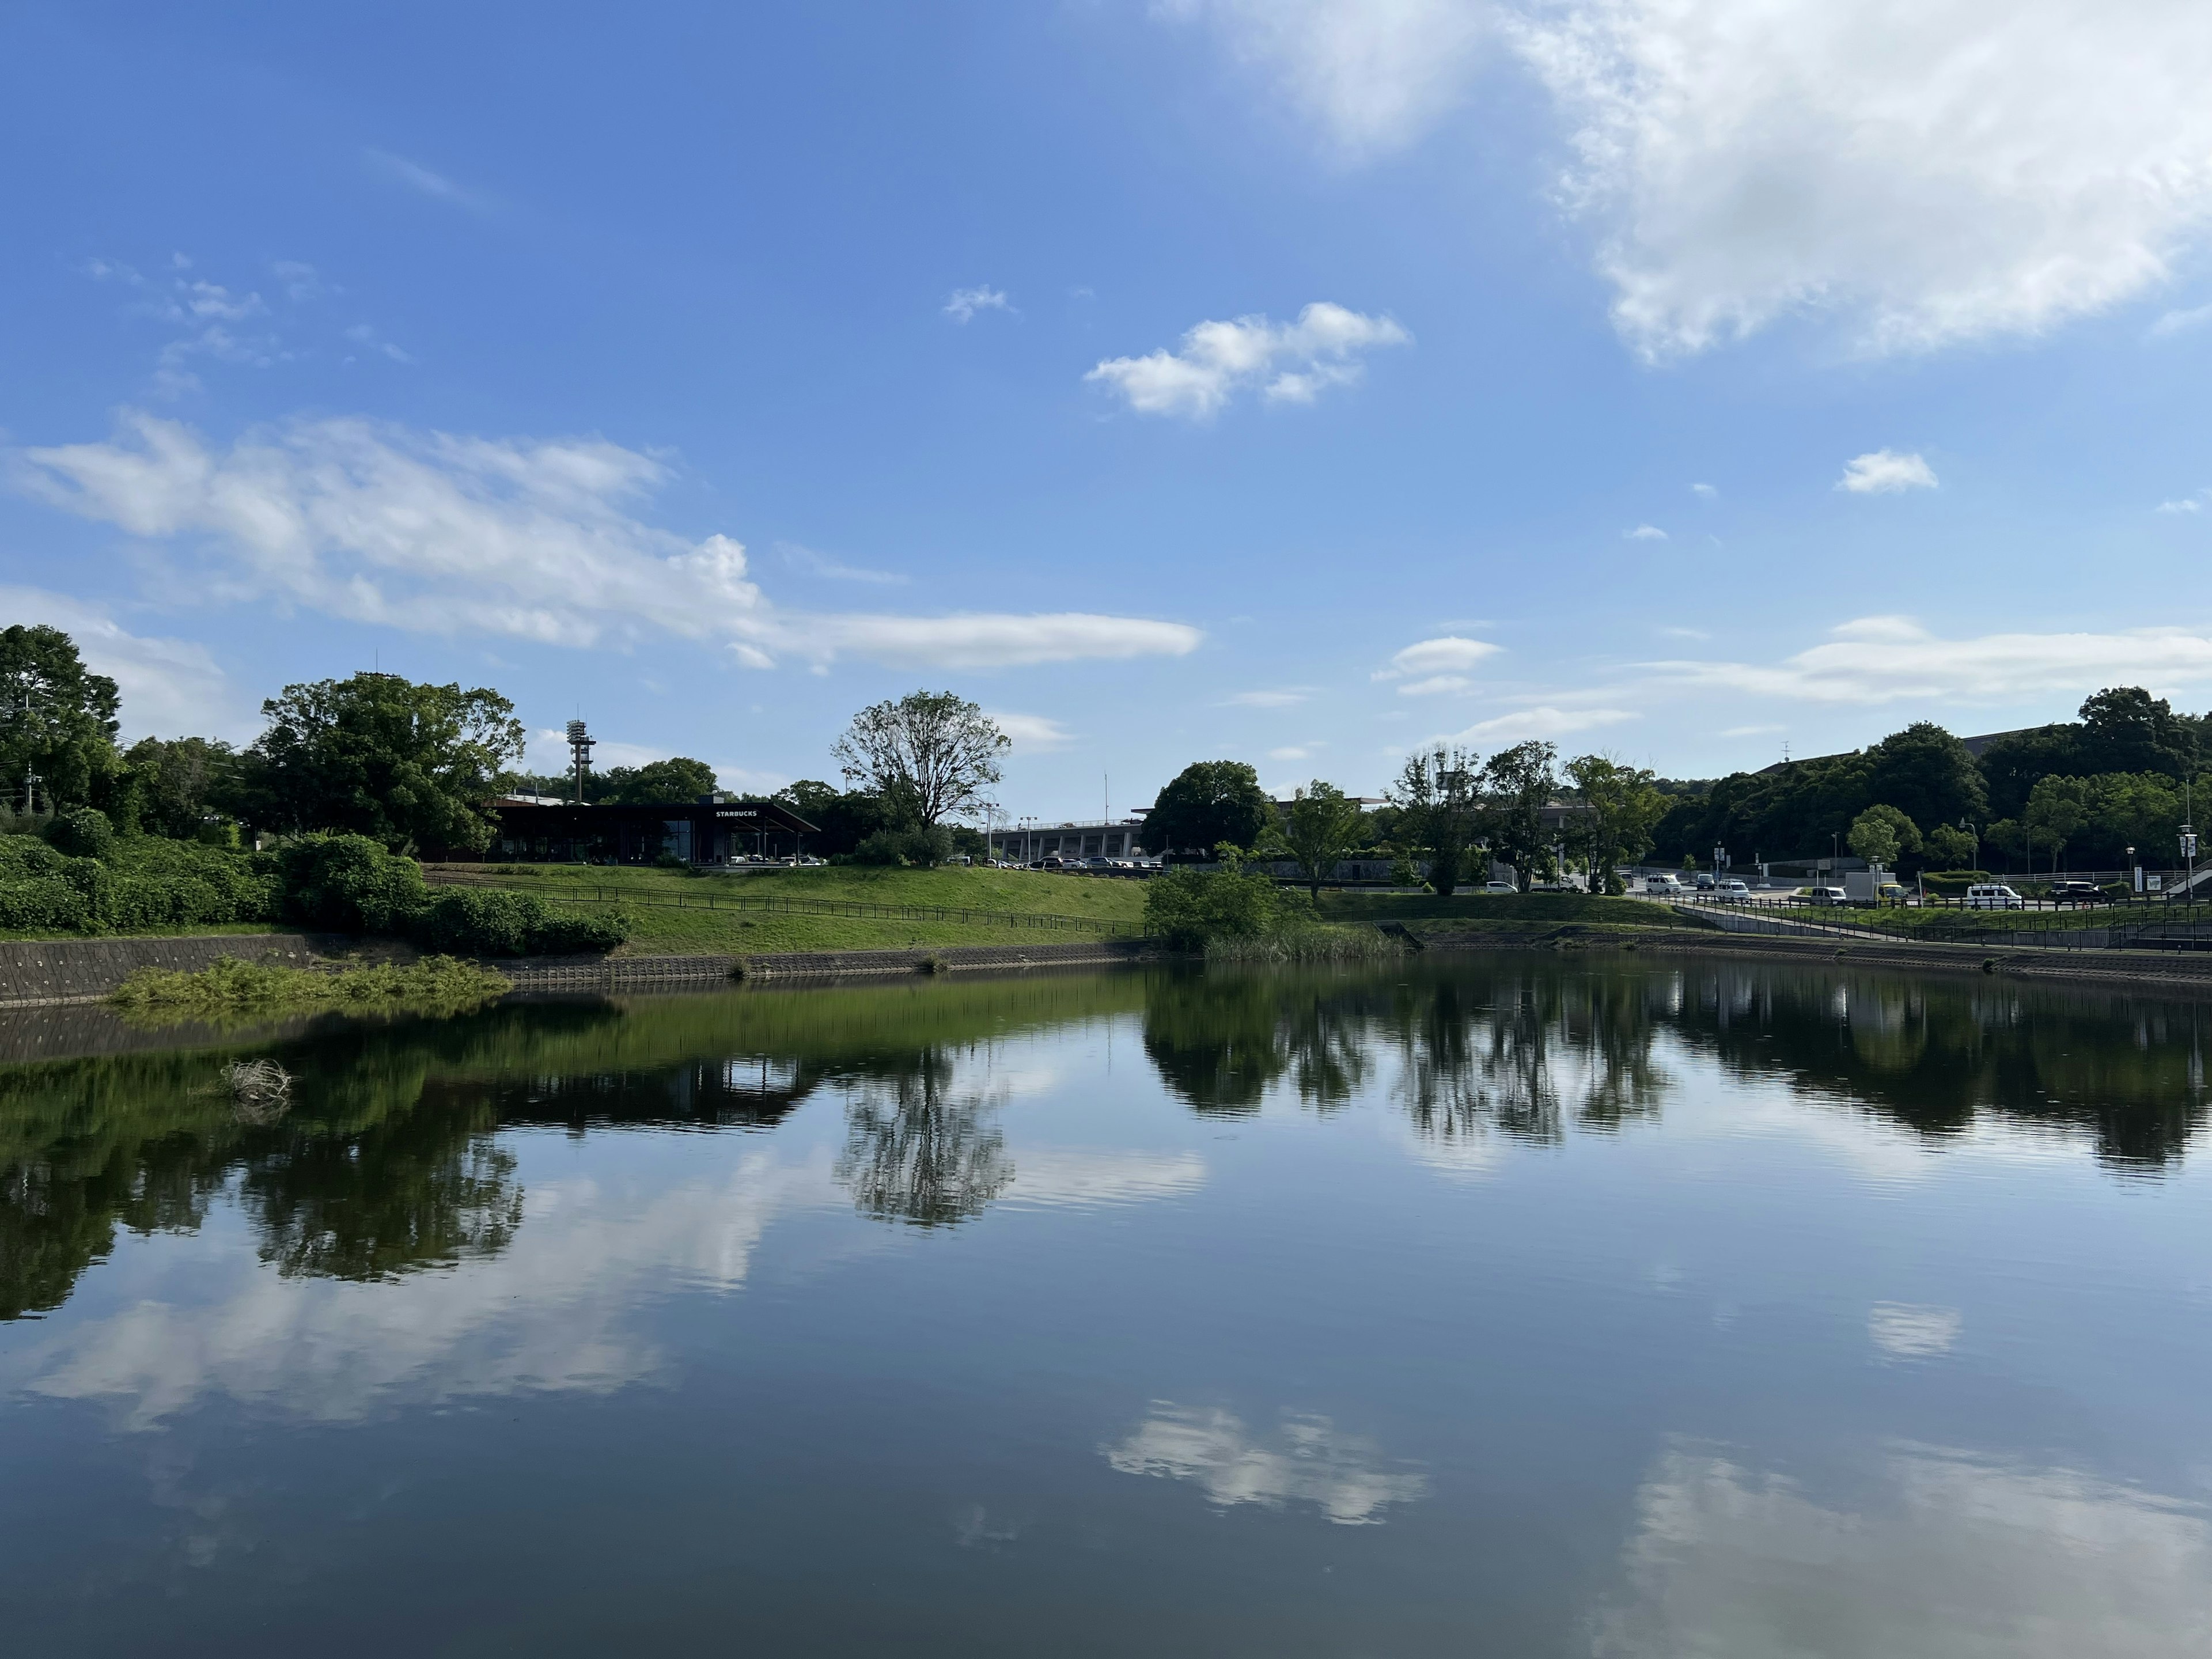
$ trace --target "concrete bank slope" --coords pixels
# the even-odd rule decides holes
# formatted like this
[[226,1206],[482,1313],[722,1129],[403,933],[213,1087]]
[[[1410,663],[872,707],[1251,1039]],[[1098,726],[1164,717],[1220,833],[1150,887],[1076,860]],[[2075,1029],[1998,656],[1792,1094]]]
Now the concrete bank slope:
[[927,971],[1127,963],[1160,958],[1159,948],[1144,940],[1103,939],[1068,944],[935,947],[890,950],[729,955],[592,957],[491,960],[483,964],[513,979],[518,990],[630,990],[699,985],[743,978],[750,981],[915,975]]
[[[363,950],[364,941],[346,936],[315,933],[268,933],[0,942],[0,1006],[64,1006],[99,1001],[112,994],[133,971],[149,967],[167,970],[198,971],[226,957],[273,965],[313,967]],[[404,947],[383,947],[375,953],[380,956]]]
[[[1103,939],[1077,943],[757,955],[586,957],[485,959],[483,965],[512,979],[520,990],[634,989],[709,984],[738,978],[777,979],[913,975],[926,971],[1119,963],[1151,959],[1159,953],[1142,940]],[[353,959],[411,961],[418,953],[401,943],[321,933],[275,933],[0,942],[0,1007],[63,1006],[100,1002],[141,968],[197,971],[223,957],[307,969],[330,969]]]
[[1510,948],[1764,958],[1808,965],[1828,964],[1977,973],[2055,981],[2140,986],[2212,995],[2212,955],[2136,950],[2034,950],[1926,941],[1814,939],[1699,930],[1653,931],[1643,937],[1476,933],[1427,935],[1422,942],[1428,951],[1471,951]]

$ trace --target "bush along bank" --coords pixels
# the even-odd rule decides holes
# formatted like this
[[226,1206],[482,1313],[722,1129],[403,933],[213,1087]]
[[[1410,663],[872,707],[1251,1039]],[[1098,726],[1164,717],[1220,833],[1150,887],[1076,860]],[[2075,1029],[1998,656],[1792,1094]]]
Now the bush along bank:
[[88,936],[245,923],[287,921],[331,932],[394,936],[429,951],[489,957],[607,951],[623,941],[629,925],[620,912],[585,915],[560,912],[535,895],[470,889],[429,890],[416,862],[358,835],[315,835],[301,837],[273,854],[252,853],[151,836],[119,836],[94,808],[71,808],[43,823],[40,834],[0,834],[0,932]]
[[1179,951],[1203,952],[1209,960],[1294,962],[1368,959],[1401,953],[1404,943],[1370,927],[1330,925],[1321,921],[1309,896],[1232,862],[1218,871],[1171,870],[1146,884],[1145,921],[1146,933]]

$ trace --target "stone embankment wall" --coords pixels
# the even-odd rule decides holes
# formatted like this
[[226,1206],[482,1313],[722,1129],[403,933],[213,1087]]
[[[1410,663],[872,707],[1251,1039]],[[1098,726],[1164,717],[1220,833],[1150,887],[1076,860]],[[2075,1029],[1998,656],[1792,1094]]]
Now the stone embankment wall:
[[[145,967],[196,972],[226,957],[256,962],[308,968],[361,950],[362,941],[343,936],[307,933],[273,933],[0,942],[0,1006],[47,1006],[98,1001],[112,993],[132,973]],[[387,947],[378,955],[397,954],[395,948]]]

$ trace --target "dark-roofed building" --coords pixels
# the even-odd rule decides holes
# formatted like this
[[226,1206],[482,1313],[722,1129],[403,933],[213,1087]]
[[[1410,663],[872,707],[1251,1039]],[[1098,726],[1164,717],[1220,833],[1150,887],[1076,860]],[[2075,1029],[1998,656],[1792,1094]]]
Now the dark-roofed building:
[[483,857],[504,860],[650,864],[669,854],[688,864],[704,865],[793,858],[805,851],[805,838],[817,828],[776,801],[708,799],[689,803],[575,805],[507,798],[489,804],[499,826]]

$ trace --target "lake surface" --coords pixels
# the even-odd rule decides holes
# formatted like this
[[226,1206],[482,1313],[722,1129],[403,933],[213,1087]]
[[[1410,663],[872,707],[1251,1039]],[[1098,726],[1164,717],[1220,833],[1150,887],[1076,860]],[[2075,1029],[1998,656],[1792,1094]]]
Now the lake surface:
[[[0,1068],[0,1596],[9,1651],[28,1655],[809,1655],[2192,1656],[2212,1652],[2212,1197],[2202,1158],[2209,1008],[2157,997],[1715,961],[1589,964],[1537,954],[1340,973],[1126,972],[501,1006],[459,1020],[313,1029]],[[289,1110],[234,1102],[221,1068],[266,1055],[295,1077]]]

